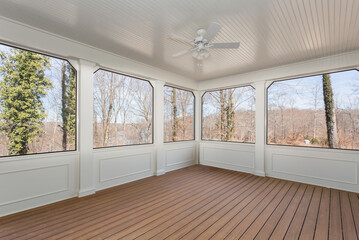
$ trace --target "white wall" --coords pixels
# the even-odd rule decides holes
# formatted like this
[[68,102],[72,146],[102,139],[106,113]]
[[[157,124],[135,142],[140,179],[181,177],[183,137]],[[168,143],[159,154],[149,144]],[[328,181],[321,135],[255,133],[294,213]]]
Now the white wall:
[[255,174],[255,144],[248,144],[230,143],[210,141],[202,141],[200,144],[200,163],[205,165],[222,168],[244,172],[251,173]]
[[342,150],[322,149],[302,147],[276,146],[265,145],[266,133],[266,89],[272,81],[279,80],[325,72],[339,70],[356,68],[359,64],[359,51],[332,56],[253,72],[204,81],[199,84],[201,91],[220,88],[252,84],[256,89],[256,143],[252,147],[247,144],[239,143],[201,142],[201,152],[200,163],[203,164],[235,170],[249,172],[261,176],[265,175],[277,178],[285,179],[355,192],[359,192],[358,171],[359,173],[359,151]]
[[47,154],[42,154],[19,157],[6,157],[0,159],[0,216],[1,216],[57,201],[72,197],[77,195],[78,187],[78,173],[79,169],[78,162],[79,154],[75,152],[68,152],[66,153],[57,153],[50,156]]
[[192,165],[196,164],[197,163],[196,152],[196,142],[194,141],[184,141],[182,142],[166,143],[164,144],[165,160],[165,164],[166,172],[171,171]]
[[[179,143],[164,146],[162,134],[163,130],[163,84],[171,84],[189,89],[197,89],[197,83],[187,78],[159,69],[98,49],[5,19],[0,18],[0,42],[30,49],[69,59],[78,72],[78,148],[75,152],[40,154],[35,155],[0,158],[0,216],[6,215],[50,203],[77,196],[84,196],[95,193],[96,191],[157,174],[163,174],[167,171],[197,163],[197,155],[193,154],[189,157],[189,152],[196,148],[197,141],[190,141],[185,144]],[[150,80],[154,88],[154,96],[156,100],[154,108],[155,120],[154,144],[129,146],[99,149],[92,149],[93,87],[93,72],[100,67],[105,68]],[[176,159],[172,159],[173,153],[176,153]]]

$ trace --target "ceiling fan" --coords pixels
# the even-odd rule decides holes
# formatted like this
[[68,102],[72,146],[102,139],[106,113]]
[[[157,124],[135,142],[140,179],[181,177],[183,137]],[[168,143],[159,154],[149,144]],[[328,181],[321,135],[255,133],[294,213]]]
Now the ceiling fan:
[[171,56],[178,57],[191,52],[193,57],[200,61],[209,57],[210,53],[207,49],[234,49],[239,48],[239,42],[219,43],[209,43],[219,31],[221,29],[221,25],[214,22],[210,24],[207,30],[203,29],[199,29],[197,32],[197,36],[194,40],[190,40],[186,38],[179,36],[175,34],[170,34],[168,38],[190,44],[193,48],[186,49]]

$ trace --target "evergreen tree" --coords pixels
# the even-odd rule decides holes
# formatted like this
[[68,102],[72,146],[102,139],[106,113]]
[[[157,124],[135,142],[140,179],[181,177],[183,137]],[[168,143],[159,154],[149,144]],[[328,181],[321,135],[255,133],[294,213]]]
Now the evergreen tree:
[[234,101],[233,99],[234,89],[228,89],[228,95],[226,111],[227,124],[226,133],[226,141],[230,141],[232,139],[234,131],[234,119],[235,115],[234,108]]
[[1,57],[0,73],[3,77],[0,81],[0,104],[1,108],[0,119],[1,119],[0,126],[1,130],[7,135],[9,140],[8,151],[8,155],[18,155],[27,154],[29,150],[29,144],[35,140],[43,131],[43,126],[42,122],[46,115],[42,103],[41,98],[47,94],[46,90],[52,87],[51,81],[45,77],[45,72],[50,66],[49,58],[45,56],[27,51],[16,49],[12,49],[9,53],[2,52],[0,55]]
[[76,79],[75,72],[70,64],[64,61],[63,60],[61,72],[62,73],[61,82],[62,102],[61,106],[62,128],[62,134],[63,132],[62,141],[62,146],[63,150],[67,150],[69,143],[74,145],[75,138],[76,116]]
[[173,116],[172,137],[172,141],[176,141],[177,139],[178,128],[178,124],[177,101],[177,97],[176,90],[177,89],[173,88],[172,96]]
[[334,101],[332,87],[331,83],[330,74],[323,74],[323,79],[322,77],[323,85],[323,93],[325,108],[326,125],[327,127],[328,142],[329,148],[338,148],[339,146],[338,141],[338,137],[336,119],[335,111],[334,106]]

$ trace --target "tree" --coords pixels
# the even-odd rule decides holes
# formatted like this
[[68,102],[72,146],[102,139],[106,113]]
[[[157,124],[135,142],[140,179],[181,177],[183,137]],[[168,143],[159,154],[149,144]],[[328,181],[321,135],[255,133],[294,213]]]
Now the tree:
[[227,124],[226,125],[226,131],[225,140],[228,141],[232,139],[234,131],[234,118],[235,118],[233,94],[234,94],[234,89],[228,89],[228,98],[226,102],[227,105],[225,109],[226,115]]
[[325,109],[326,124],[327,128],[328,142],[329,148],[338,148],[339,146],[338,141],[338,137],[336,119],[335,111],[334,106],[334,101],[332,88],[331,83],[330,74],[323,74],[322,80],[323,84],[323,93]]
[[176,90],[174,87],[172,90],[172,112],[173,116],[172,133],[172,141],[176,141],[177,140],[178,130],[178,125],[177,102],[177,97]]
[[7,135],[9,140],[8,151],[8,155],[18,155],[27,154],[29,150],[29,144],[34,141],[43,131],[43,126],[42,121],[46,116],[42,103],[41,98],[47,94],[46,90],[52,87],[51,81],[45,77],[45,72],[50,66],[49,58],[42,55],[27,51],[15,49],[11,49],[9,53],[2,52],[0,55],[2,63],[0,70],[2,77],[0,84],[0,103],[2,110],[0,116],[1,120],[0,127],[3,132]]
[[63,135],[62,138],[62,146],[63,150],[67,150],[68,146],[68,142],[73,143],[75,139],[76,117],[76,79],[75,72],[70,64],[64,61],[62,62],[61,77],[61,96],[62,94],[61,103],[61,107],[62,127],[61,127]]

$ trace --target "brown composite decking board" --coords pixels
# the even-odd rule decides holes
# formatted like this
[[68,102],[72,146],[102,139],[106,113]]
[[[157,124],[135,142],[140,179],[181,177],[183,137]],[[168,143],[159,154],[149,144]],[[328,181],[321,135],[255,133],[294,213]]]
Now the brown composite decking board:
[[359,239],[359,194],[271,178],[254,176],[249,174],[198,165],[174,171],[158,177],[151,177],[101,191],[92,196],[71,199],[0,218],[0,239]]

